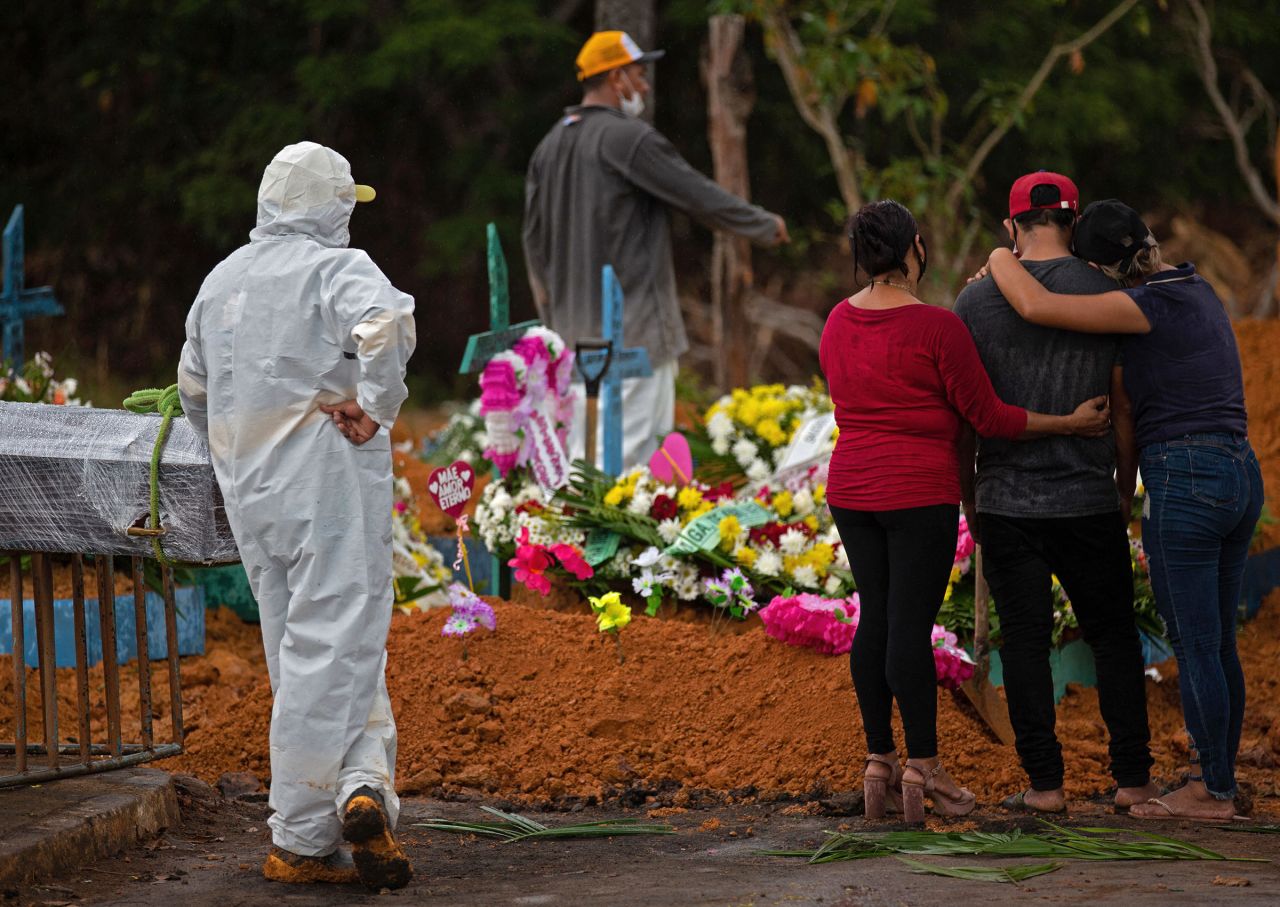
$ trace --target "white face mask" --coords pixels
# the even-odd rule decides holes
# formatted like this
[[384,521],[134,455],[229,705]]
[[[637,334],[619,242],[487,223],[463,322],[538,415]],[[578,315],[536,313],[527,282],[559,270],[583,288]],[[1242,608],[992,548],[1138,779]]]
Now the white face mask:
[[640,117],[645,109],[645,101],[643,96],[637,91],[626,73],[623,73],[623,77],[627,80],[627,86],[631,91],[631,96],[621,98],[620,103],[621,109],[624,114],[631,117]]

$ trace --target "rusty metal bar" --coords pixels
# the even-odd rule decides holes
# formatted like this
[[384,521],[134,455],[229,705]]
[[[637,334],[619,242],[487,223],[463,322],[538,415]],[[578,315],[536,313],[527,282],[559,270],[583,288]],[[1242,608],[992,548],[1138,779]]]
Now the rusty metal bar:
[[99,608],[106,706],[108,722],[108,740],[113,756],[117,757],[121,755],[120,690],[117,654],[114,598],[115,588],[113,558],[107,554],[96,557],[99,592]]
[[166,630],[166,649],[168,661],[172,735],[172,741],[181,745],[184,740],[183,711],[180,680],[180,664],[178,648],[178,637],[176,617],[176,600],[172,568],[167,565],[161,564]]
[[143,579],[142,559],[135,556],[130,559],[134,594],[135,626],[137,646],[137,661],[139,681],[139,701],[142,743],[144,748],[151,749],[153,742],[153,726],[151,684],[151,662],[148,644],[148,636],[145,585]]
[[79,715],[78,740],[81,761],[87,763],[91,757],[91,740],[87,634],[84,595],[84,581],[83,558],[79,553],[72,557],[71,565],[74,631],[78,711]]
[[[122,755],[127,755],[148,752],[141,744],[122,744]],[[75,743],[64,743],[58,745],[58,751],[64,755],[76,755],[79,751],[79,745]],[[110,748],[105,744],[92,744],[90,748],[91,755],[102,756],[110,755]],[[28,745],[27,749],[28,755],[43,755],[47,752],[45,744],[33,743]],[[13,755],[15,748],[11,743],[0,743],[0,755]],[[163,744],[153,747],[152,752],[159,753],[162,747],[169,746],[174,744]]]
[[41,769],[14,775],[0,777],[0,787],[8,787],[17,785],[39,783],[60,778],[72,777],[98,773],[145,763],[159,758],[180,755],[184,749],[176,743],[162,745],[106,759],[101,759],[86,763],[77,763],[65,766],[58,770],[52,769]]
[[55,629],[54,620],[52,563],[49,555],[42,552],[33,553],[32,566],[35,611],[37,619],[39,671],[40,675],[45,746],[50,759],[50,768],[56,771],[61,763],[58,752],[57,675]]
[[21,562],[22,553],[14,551],[10,554],[11,578],[11,600],[15,710],[15,749],[16,771],[21,774],[26,771],[27,764],[26,679],[24,621],[23,616],[24,601]]

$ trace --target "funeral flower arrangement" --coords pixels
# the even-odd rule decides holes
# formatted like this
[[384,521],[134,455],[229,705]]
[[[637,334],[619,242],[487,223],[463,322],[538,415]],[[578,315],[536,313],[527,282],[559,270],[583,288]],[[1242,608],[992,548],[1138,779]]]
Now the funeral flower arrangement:
[[497,354],[487,362],[480,378],[480,412],[484,419],[486,446],[483,453],[505,477],[513,468],[531,465],[541,435],[555,434],[564,448],[572,415],[575,391],[571,388],[574,355],[557,333],[536,325],[527,330],[511,349]]
[[[731,456],[738,469],[752,482],[762,482],[772,474],[800,427],[814,416],[832,411],[832,404],[820,379],[809,386],[772,384],[736,389],[720,398],[708,408],[703,418],[704,432],[712,450],[718,456]],[[828,454],[834,446],[834,431],[830,443],[823,452]]]
[[0,368],[0,402],[15,402],[78,406],[91,404],[82,402],[75,397],[79,385],[75,378],[56,379],[51,355],[46,352],[37,352],[21,368],[8,369]]

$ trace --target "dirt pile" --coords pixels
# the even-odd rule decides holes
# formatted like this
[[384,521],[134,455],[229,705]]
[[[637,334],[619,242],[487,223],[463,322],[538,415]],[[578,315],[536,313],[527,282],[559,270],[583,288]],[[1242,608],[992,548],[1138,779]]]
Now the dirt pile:
[[[1242,361],[1250,439],[1260,462],[1268,497],[1268,508],[1272,517],[1280,518],[1280,320],[1245,320],[1234,323]],[[1259,546],[1263,550],[1280,545],[1280,521],[1264,526]]]
[[[613,641],[597,635],[591,617],[494,601],[500,629],[468,641],[465,662],[460,641],[441,637],[442,612],[396,617],[390,639],[388,682],[400,731],[399,784],[403,792],[476,792],[528,802],[673,790],[678,806],[688,790],[805,794],[856,789],[861,778],[862,733],[845,658],[826,658],[770,640],[759,628],[740,634],[720,633],[705,625],[638,618],[623,633],[624,664],[619,664]],[[267,739],[271,700],[253,630],[220,615],[211,621],[210,655],[184,661],[190,751],[164,765],[214,781],[223,772],[246,769],[268,776]],[[1280,597],[1278,592],[1240,635],[1250,698],[1239,773],[1263,795],[1278,796],[1276,766],[1280,759],[1280,710],[1274,666],[1280,656]],[[992,741],[966,705],[947,692],[939,692],[939,720],[944,759],[954,774],[988,803],[1025,785],[1014,751]],[[1067,789],[1073,797],[1093,796],[1109,789],[1105,732],[1093,690],[1072,688],[1059,707],[1059,732],[1068,766]],[[1160,667],[1165,680],[1148,684],[1157,773],[1175,779],[1185,764],[1186,750],[1173,661]]]

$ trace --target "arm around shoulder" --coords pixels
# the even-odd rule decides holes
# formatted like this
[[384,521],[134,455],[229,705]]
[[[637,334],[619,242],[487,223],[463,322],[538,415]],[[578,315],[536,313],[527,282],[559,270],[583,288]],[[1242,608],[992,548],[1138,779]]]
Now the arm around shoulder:
[[1005,298],[1021,317],[1030,322],[1044,326],[1089,333],[1148,333],[1152,328],[1142,311],[1129,295],[1119,290],[1093,295],[1060,294],[1050,291],[1028,272],[1009,249],[1001,247],[994,250],[989,259],[991,275]]

